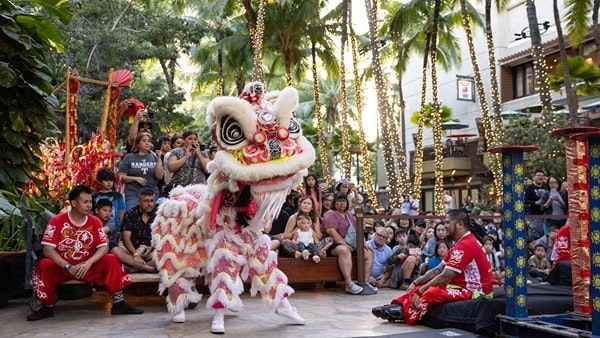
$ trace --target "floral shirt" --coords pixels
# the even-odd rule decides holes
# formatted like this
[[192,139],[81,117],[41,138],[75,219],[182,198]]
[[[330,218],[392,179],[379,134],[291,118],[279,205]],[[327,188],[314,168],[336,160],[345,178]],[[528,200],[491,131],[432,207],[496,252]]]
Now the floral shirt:
[[102,222],[96,216],[88,215],[85,221],[82,225],[77,225],[70,219],[68,211],[52,217],[47,226],[41,242],[42,244],[54,247],[61,257],[71,264],[76,264],[87,260],[92,256],[97,248],[108,245],[108,241],[103,229]]

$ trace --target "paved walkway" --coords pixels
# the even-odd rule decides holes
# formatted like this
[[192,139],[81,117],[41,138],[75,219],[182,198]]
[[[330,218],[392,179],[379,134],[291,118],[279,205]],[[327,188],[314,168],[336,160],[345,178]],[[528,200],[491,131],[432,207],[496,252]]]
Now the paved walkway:
[[[54,317],[35,322],[28,322],[25,317],[31,312],[25,299],[12,300],[5,308],[0,309],[0,337],[145,337],[211,337],[210,326],[213,312],[206,310],[204,301],[194,310],[186,310],[186,322],[181,324],[172,323],[164,304],[164,298],[156,295],[138,296],[126,291],[126,300],[132,304],[145,310],[143,315],[110,316],[111,300],[105,291],[98,291],[90,297],[77,300],[59,300],[56,306]],[[237,313],[227,314],[225,320],[226,336],[235,337],[258,337],[265,338],[274,337],[342,337],[375,336],[431,330],[423,326],[408,326],[396,323],[390,323],[374,317],[370,312],[372,307],[388,303],[391,299],[399,294],[399,290],[381,289],[377,295],[350,295],[345,293],[342,288],[321,288],[313,290],[299,290],[289,299],[307,321],[305,326],[286,325],[283,318],[273,314],[263,312],[260,298],[250,298],[247,292],[243,296],[245,309]]]

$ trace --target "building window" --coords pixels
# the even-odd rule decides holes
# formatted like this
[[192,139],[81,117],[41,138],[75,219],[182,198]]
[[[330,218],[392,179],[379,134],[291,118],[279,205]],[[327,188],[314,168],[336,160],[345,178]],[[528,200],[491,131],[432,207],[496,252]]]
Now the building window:
[[527,63],[512,68],[513,76],[513,86],[514,90],[513,98],[517,98],[535,94],[537,91],[535,84],[536,83],[532,63]]

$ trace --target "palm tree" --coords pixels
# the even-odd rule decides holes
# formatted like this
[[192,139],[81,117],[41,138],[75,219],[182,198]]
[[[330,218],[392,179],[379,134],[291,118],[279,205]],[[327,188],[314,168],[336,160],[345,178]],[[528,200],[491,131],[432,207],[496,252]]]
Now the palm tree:
[[[440,65],[445,69],[449,69],[451,65],[460,63],[458,42],[452,33],[452,28],[460,22],[460,13],[449,11],[449,3],[414,0],[399,7],[393,14],[389,24],[391,37],[393,41],[401,46],[398,50],[416,51],[423,55],[421,109],[423,118],[419,118],[418,129],[414,139],[415,145],[413,187],[413,192],[417,197],[421,195],[423,152],[422,144],[424,125],[425,94],[427,90],[427,74],[428,64],[432,70],[432,87],[436,88],[437,77],[435,65],[429,65],[433,52],[436,65]],[[443,175],[440,168],[436,168],[436,192],[435,202],[438,208],[443,205]],[[441,163],[442,150],[441,141],[441,124],[438,120],[434,125],[434,146],[438,146],[436,163]],[[405,65],[399,63],[395,66],[398,71],[404,71]],[[439,108],[436,91],[432,104],[437,105],[436,112]],[[437,142],[435,134],[439,135]]]
[[567,104],[569,112],[569,118],[571,126],[576,125],[578,120],[577,109],[578,111],[578,105],[576,97],[572,87],[570,70],[568,64],[568,57],[566,47],[566,43],[563,34],[560,13],[558,7],[557,0],[553,0],[553,10],[555,23],[559,45],[560,61],[562,65],[565,91],[567,100]]
[[[481,75],[475,49],[471,27],[471,21],[475,22],[477,25],[482,26],[481,18],[475,10],[471,8],[469,3],[465,0],[460,0],[460,4],[463,27],[465,30],[474,77],[475,86],[478,94],[478,99],[484,127],[486,140],[489,141],[487,145],[493,147],[499,146],[501,142],[501,131],[503,127],[501,120],[499,102],[498,96],[494,96],[494,100],[496,115],[490,114],[487,97]],[[491,169],[494,179],[494,191],[500,192],[502,188],[502,173],[501,169],[500,156],[496,154],[492,156]],[[494,48],[490,30],[486,32],[486,38],[488,42],[488,51],[490,58],[490,72],[494,72],[492,78],[496,82],[495,69],[495,65],[491,66],[495,59],[492,52]],[[493,90],[496,92],[491,95],[498,95],[497,89],[492,85]],[[488,22],[491,27],[491,18],[487,17]],[[497,194],[496,197],[502,196]],[[500,129],[500,133],[496,132]]]
[[[327,150],[323,115],[321,109],[319,90],[319,80],[317,66],[317,54],[321,60],[324,60],[325,66],[329,73],[339,74],[335,60],[335,56],[329,51],[333,51],[332,43],[327,34],[330,29],[330,22],[332,17],[337,18],[338,10],[334,9],[320,20],[315,15],[311,20],[309,26],[309,34],[311,45],[311,57],[312,63],[311,67],[313,83],[312,84],[313,92],[314,110],[317,123],[318,141],[319,149]],[[327,151],[319,151],[320,155],[322,173],[322,177],[326,180],[328,186],[332,184],[331,175],[330,164]],[[317,48],[318,44],[321,48]]]
[[[397,136],[397,130],[392,129],[393,119],[392,110],[387,99],[387,91],[381,67],[381,63],[376,32],[377,12],[377,8],[371,4],[371,0],[367,0],[365,3],[369,26],[370,49],[372,56],[373,71],[377,94],[377,105],[382,126],[383,142],[383,149],[387,174],[390,187],[390,197],[391,205],[396,206],[400,206],[402,201],[401,197],[404,188],[400,182],[405,182],[408,178],[405,153],[404,149],[397,149],[391,141],[394,134]],[[398,171],[400,173],[399,177],[395,176]]]
[[[583,43],[585,38],[588,33],[588,30],[592,30],[596,47],[596,51],[600,51],[600,31],[599,18],[600,0],[565,0],[567,28],[568,34],[574,45],[579,45]],[[591,26],[588,16],[591,11],[592,15]]]
[[[490,142],[486,144],[486,150],[490,147],[500,146],[504,136],[504,127],[501,114],[501,106],[498,80],[496,67],[495,48],[491,20],[492,19],[491,6],[492,0],[485,0],[485,31],[488,54],[488,59],[490,78],[491,113],[489,125],[484,126],[486,140],[490,137]],[[490,165],[494,181],[493,183],[495,192],[502,192],[502,179],[501,155],[493,152],[490,156]],[[508,0],[495,0],[496,6],[498,12],[504,10],[508,4]],[[501,193],[496,193],[497,203],[501,195]]]
[[547,79],[547,70],[545,66],[544,52],[539,30],[535,4],[535,0],[525,0],[526,8],[532,48],[533,64],[535,78],[539,89],[542,112],[542,117],[543,125],[549,127],[554,125],[556,121],[555,115],[553,111],[552,99]]

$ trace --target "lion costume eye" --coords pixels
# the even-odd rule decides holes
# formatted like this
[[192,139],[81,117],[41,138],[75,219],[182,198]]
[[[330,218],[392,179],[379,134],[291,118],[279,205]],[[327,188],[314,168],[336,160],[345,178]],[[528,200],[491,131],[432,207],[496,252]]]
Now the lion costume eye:
[[301,130],[300,126],[294,118],[290,119],[289,129],[290,137],[299,136],[300,132],[301,134]]
[[227,146],[235,146],[243,143],[246,139],[241,126],[239,122],[233,117],[229,115],[226,115],[221,118],[221,126],[220,133],[219,137],[221,142]]

